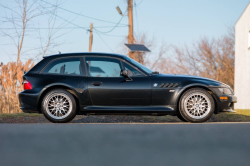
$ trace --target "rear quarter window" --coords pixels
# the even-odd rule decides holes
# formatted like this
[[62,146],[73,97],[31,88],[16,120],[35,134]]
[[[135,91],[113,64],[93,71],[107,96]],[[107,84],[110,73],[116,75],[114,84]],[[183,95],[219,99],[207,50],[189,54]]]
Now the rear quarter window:
[[83,70],[83,66],[80,58],[60,58],[62,59],[58,59],[54,60],[47,65],[42,71],[41,73],[57,74],[64,75],[85,75]]

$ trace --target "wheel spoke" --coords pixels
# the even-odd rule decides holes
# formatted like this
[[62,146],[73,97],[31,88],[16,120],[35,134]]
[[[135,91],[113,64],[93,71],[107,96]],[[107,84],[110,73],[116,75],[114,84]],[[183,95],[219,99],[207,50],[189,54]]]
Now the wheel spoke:
[[46,98],[46,111],[49,115],[50,116],[55,119],[62,119],[66,117],[71,113],[72,109],[72,102],[71,100],[66,94],[62,93],[54,93]]
[[211,104],[210,99],[203,93],[199,92],[195,92],[191,94],[185,99],[185,106],[184,108],[189,116],[195,119],[199,119],[203,118],[210,112]]

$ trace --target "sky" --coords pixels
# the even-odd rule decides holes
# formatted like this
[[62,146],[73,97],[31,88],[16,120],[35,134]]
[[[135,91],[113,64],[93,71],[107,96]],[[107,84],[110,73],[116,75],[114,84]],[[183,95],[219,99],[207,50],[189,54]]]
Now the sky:
[[[247,5],[249,0],[168,0],[134,0],[134,32],[135,36],[139,36],[145,32],[150,40],[153,36],[157,45],[163,42],[172,45],[180,45],[189,44],[205,36],[211,38],[216,38],[227,33],[228,27],[234,26]],[[57,54],[59,50],[61,53],[76,52],[87,52],[89,47],[89,34],[87,30],[92,22],[94,27],[92,52],[106,52],[121,53],[122,46],[126,41],[126,37],[128,33],[128,20],[127,16],[121,17],[115,9],[118,5],[125,14],[127,5],[126,0],[62,0],[60,7],[64,9],[58,9],[56,23],[54,27],[60,26],[61,24],[65,25],[64,29],[60,29],[57,33],[59,37],[55,39],[55,43],[60,44],[47,54]],[[5,22],[3,17],[7,14],[6,10],[0,9],[0,62],[6,63],[10,61],[16,61],[16,49],[11,39],[3,35],[3,32],[12,32],[7,28],[12,28],[12,25]],[[21,59],[24,61],[29,58],[38,57],[38,60],[42,58],[38,51],[33,49],[40,47],[40,41],[37,37],[37,32],[27,30],[27,36],[24,40],[23,53]],[[30,28],[38,28],[43,37],[47,35],[47,16],[41,16],[34,19],[28,26]],[[0,0],[0,4],[7,5],[16,11],[19,11],[15,4],[8,0]],[[52,3],[55,1],[42,0],[38,0],[39,3],[49,2]],[[121,23],[113,30],[115,25],[122,17]],[[97,19],[86,18],[92,17]],[[104,20],[109,22],[98,21]],[[108,33],[101,33],[111,31]],[[34,0],[28,0],[31,2]],[[157,50],[152,50],[156,52]]]

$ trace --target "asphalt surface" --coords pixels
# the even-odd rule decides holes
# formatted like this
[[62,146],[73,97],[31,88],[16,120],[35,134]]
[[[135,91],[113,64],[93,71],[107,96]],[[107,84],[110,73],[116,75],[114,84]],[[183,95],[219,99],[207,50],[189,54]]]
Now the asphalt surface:
[[0,166],[51,166],[49,165],[62,166],[67,165],[74,166],[78,166],[82,165],[87,166],[161,166],[171,165],[180,166],[233,166],[238,165],[250,166],[250,123],[204,124],[190,124],[185,124],[89,124],[0,124]]

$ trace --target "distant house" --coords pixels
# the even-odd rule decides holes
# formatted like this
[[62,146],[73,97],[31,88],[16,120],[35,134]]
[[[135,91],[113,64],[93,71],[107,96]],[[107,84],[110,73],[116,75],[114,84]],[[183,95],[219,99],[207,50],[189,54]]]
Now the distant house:
[[238,99],[237,103],[235,105],[235,109],[250,109],[250,2],[237,22],[235,26],[235,87],[234,92]]

